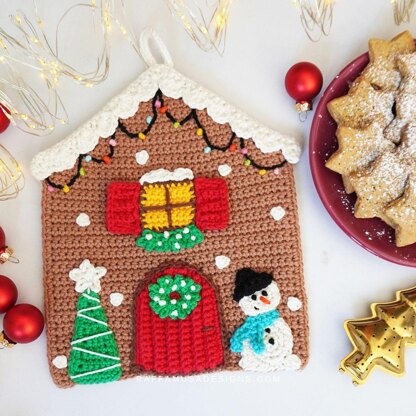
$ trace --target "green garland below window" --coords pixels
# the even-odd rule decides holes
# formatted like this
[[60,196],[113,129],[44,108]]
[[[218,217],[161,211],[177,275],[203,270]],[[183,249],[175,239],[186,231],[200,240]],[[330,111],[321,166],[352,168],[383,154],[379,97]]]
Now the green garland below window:
[[178,252],[183,249],[192,248],[203,241],[204,237],[201,231],[193,224],[186,227],[164,232],[156,232],[152,230],[145,229],[136,241],[136,245],[144,249],[149,252],[155,251],[156,252]]

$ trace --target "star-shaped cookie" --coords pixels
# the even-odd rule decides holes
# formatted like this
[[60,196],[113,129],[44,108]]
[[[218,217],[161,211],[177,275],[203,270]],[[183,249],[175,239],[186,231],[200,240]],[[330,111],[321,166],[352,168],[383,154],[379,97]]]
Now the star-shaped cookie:
[[385,214],[395,229],[396,245],[400,247],[416,243],[416,168],[415,171],[411,174],[407,183],[405,191],[403,195],[395,201],[389,204],[385,211]]
[[371,84],[376,88],[381,89],[391,89],[396,90],[399,86],[401,77],[397,67],[396,59],[399,55],[413,52],[415,48],[413,37],[409,31],[405,31],[400,34],[391,40],[373,39],[369,39],[369,58],[370,62],[362,73],[358,80],[365,80]]
[[398,144],[401,138],[402,131],[406,124],[416,119],[416,53],[399,56],[397,59],[398,65],[402,79],[396,100],[396,117],[389,126],[385,130],[386,137]]
[[385,214],[385,208],[389,203],[402,195],[408,176],[410,170],[408,164],[403,164],[401,159],[395,151],[390,153],[386,153],[380,156],[367,168],[361,171],[354,173],[350,176],[351,183],[357,195],[354,215],[358,218],[370,218],[377,217],[382,219],[390,225],[392,224]]
[[351,174],[350,179],[353,187],[357,195],[357,200],[355,206],[355,216],[358,218],[369,218],[378,217],[384,220],[388,225],[395,226],[385,212],[386,208],[390,203],[403,195],[408,178],[413,169],[416,159],[416,123],[407,124],[401,143],[394,152],[388,152],[381,155],[367,168]]
[[364,80],[358,84],[346,95],[335,99],[329,102],[327,107],[331,115],[339,126],[345,126],[363,130],[377,118],[379,118],[381,126],[386,127],[392,121],[393,117],[392,108],[394,103],[395,93],[391,91],[376,90],[370,83]]
[[332,155],[326,163],[326,167],[342,175],[346,192],[351,194],[354,190],[349,179],[349,175],[368,166],[376,157],[385,152],[391,152],[396,147],[393,143],[384,137],[383,132],[383,128],[380,123],[380,119],[377,119],[366,128],[362,130],[349,127],[341,126],[337,129],[338,150]]

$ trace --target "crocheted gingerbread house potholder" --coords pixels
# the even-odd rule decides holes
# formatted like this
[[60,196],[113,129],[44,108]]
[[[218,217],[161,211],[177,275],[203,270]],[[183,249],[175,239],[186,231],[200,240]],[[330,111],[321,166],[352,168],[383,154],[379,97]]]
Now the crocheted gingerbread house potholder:
[[158,64],[149,52],[148,43],[154,32],[145,32],[141,39],[142,54],[150,67],[90,120],[63,141],[36,156],[31,165],[34,176],[42,182],[43,258],[49,366],[54,380],[60,387],[107,382],[140,375],[189,375],[218,370],[276,371],[301,369],[308,360],[308,328],[294,179],[292,164],[298,161],[301,149],[297,140],[266,128],[176,71],[163,44],[156,37],[164,63]]

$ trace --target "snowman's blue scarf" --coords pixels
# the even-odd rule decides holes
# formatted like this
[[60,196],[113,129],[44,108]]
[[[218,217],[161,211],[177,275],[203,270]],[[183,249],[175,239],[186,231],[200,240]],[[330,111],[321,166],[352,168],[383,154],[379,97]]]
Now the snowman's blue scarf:
[[250,346],[256,354],[261,354],[265,351],[264,338],[264,333],[266,328],[274,323],[280,316],[278,309],[255,316],[251,316],[246,319],[243,325],[240,326],[234,333],[231,339],[231,351],[239,353],[243,350],[243,342],[248,339]]

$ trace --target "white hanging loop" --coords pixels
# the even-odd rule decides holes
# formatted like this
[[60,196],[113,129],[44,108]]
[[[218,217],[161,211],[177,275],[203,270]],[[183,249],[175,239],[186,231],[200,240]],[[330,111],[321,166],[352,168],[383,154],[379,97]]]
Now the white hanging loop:
[[[153,28],[149,27],[142,31],[140,38],[140,52],[146,64],[150,67],[156,65],[163,64],[168,66],[173,67],[173,62],[170,54],[166,46],[156,31]],[[153,42],[156,49],[159,53],[162,58],[162,62],[158,62],[155,57],[151,50],[150,42]]]

